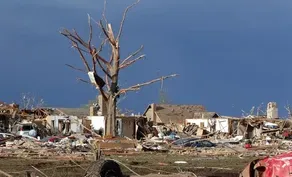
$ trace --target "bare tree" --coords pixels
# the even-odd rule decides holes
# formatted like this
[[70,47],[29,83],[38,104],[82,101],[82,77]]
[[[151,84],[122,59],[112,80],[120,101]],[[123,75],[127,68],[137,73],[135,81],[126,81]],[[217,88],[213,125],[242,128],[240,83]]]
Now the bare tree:
[[22,94],[21,107],[24,109],[34,109],[38,108],[43,107],[45,103],[43,99],[41,98],[38,99],[37,97],[30,93],[24,93]]
[[[88,40],[84,40],[74,29],[71,31],[64,29],[60,33],[69,39],[72,43],[72,47],[77,50],[84,65],[86,70],[77,68],[71,65],[66,65],[79,71],[87,73],[90,78],[90,82],[83,79],[78,79],[81,81],[92,84],[98,89],[106,103],[106,108],[107,112],[105,116],[106,118],[105,136],[115,136],[116,132],[115,124],[117,100],[121,94],[125,94],[126,92],[139,90],[141,87],[173,77],[178,76],[175,74],[165,76],[143,83],[132,86],[128,88],[120,89],[119,86],[119,71],[126,68],[139,60],[143,59],[146,55],[139,55],[143,48],[143,44],[138,50],[121,60],[120,49],[120,39],[123,33],[123,29],[127,14],[129,10],[140,2],[139,0],[127,7],[124,12],[117,33],[114,33],[112,26],[108,21],[105,14],[106,4],[106,0],[104,2],[104,9],[102,15],[102,19],[97,22],[88,15],[89,33]],[[93,30],[92,22],[95,22],[101,31],[102,39],[98,48],[97,48],[92,44]],[[101,55],[101,51],[107,46],[111,49],[110,55],[107,59]],[[89,53],[90,59],[85,58]]]
[[290,104],[287,102],[287,104],[283,107],[287,110],[288,114],[288,118],[291,119],[292,117],[292,113]]

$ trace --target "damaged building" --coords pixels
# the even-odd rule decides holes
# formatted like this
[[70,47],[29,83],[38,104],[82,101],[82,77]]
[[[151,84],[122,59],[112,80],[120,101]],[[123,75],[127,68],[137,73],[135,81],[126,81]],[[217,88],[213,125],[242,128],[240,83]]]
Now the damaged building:
[[164,124],[168,125],[173,124],[177,125],[177,127],[180,131],[185,125],[185,121],[186,119],[190,119],[194,117],[195,113],[200,112],[206,112],[205,106],[201,105],[181,105],[161,104],[157,104],[153,103],[148,106],[143,114],[143,116],[147,117],[148,122],[149,121],[153,121],[154,124],[159,125]]

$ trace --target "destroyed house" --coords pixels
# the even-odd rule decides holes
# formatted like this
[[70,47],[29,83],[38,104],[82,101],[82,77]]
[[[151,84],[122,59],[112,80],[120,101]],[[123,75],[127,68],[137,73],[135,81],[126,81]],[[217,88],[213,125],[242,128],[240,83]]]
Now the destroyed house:
[[75,132],[81,132],[83,131],[82,124],[82,118],[88,116],[89,114],[89,109],[85,108],[53,108],[53,112],[52,110],[48,116],[47,114],[46,121],[46,127],[50,129],[51,129],[52,132],[66,132],[70,131]]
[[204,113],[203,115],[208,116],[217,116],[212,114],[207,113],[205,107],[202,105],[181,105],[161,104],[150,104],[145,111],[143,115],[147,117],[148,121],[152,121],[156,124],[177,124],[184,125],[186,119],[192,119],[196,115]]

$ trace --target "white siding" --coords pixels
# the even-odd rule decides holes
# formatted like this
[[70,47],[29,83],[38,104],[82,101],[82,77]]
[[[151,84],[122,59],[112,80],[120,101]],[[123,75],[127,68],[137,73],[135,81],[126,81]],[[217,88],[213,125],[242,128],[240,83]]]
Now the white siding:
[[211,131],[212,120],[213,121],[214,121],[216,125],[215,128],[216,131],[224,132],[225,133],[229,133],[229,123],[228,119],[216,118],[212,118],[210,119],[186,119],[186,123],[192,123],[190,124],[194,123],[199,126],[200,126],[201,123],[204,123],[204,127],[207,131]]
[[92,124],[95,130],[100,130],[98,129],[103,128],[105,131],[105,117],[103,116],[87,116],[87,119],[91,120],[91,124]]

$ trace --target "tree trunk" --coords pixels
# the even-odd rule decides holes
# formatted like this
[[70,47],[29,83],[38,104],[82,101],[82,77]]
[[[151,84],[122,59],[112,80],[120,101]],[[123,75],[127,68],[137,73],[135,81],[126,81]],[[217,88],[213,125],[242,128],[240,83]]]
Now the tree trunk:
[[116,99],[112,96],[114,95],[110,95],[107,102],[106,103],[107,108],[106,109],[107,115],[106,113],[105,120],[105,136],[110,137],[114,137],[116,134],[115,126],[116,118]]

